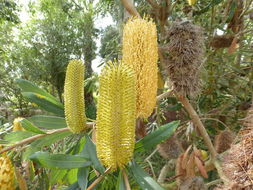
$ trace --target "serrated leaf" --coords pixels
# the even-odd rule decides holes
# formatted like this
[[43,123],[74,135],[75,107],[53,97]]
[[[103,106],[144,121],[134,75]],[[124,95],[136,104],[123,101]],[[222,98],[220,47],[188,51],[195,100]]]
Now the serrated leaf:
[[117,181],[116,190],[126,190],[124,181],[122,173],[122,171],[120,171],[118,177]]
[[12,143],[23,140],[27,138],[31,137],[35,135],[37,135],[37,134],[32,132],[26,131],[15,131],[17,132],[12,132],[6,135],[5,134],[4,140],[8,141],[8,142]]
[[143,170],[136,162],[132,161],[129,167],[129,169],[131,172],[134,178],[141,188],[145,190],[164,190],[158,183]]
[[85,157],[89,158],[89,159],[93,164],[94,168],[100,172],[100,173],[104,173],[105,169],[102,165],[98,159],[96,151],[96,147],[94,143],[93,143],[88,135],[86,135],[85,138],[86,138],[86,142],[82,152],[81,151],[81,155],[85,156]]
[[36,115],[29,118],[27,119],[36,125],[37,126],[41,128],[50,129],[55,129],[66,128],[67,126],[65,119],[66,118],[53,116],[40,115]]
[[32,160],[38,163],[44,167],[52,169],[70,169],[86,167],[91,165],[92,163],[89,161],[87,161],[87,158],[81,156],[75,155],[56,154],[52,154],[45,152],[38,152],[28,157]]
[[36,147],[40,147],[47,146],[51,145],[59,140],[60,140],[70,135],[72,135],[72,133],[68,131],[64,131],[64,132],[55,133],[41,138],[31,143],[31,146]]
[[88,184],[89,168],[85,167],[87,168],[79,168],[78,171],[77,175],[78,181],[79,186],[81,190],[85,190],[86,189]]
[[145,150],[147,150],[159,144],[173,135],[173,134],[177,128],[180,122],[178,121],[175,121],[168,123],[160,127],[156,130],[143,138],[136,143],[135,146],[135,151],[137,152],[141,152]]
[[64,114],[64,109],[63,105],[56,104],[53,102],[47,97],[36,93],[30,92],[23,92],[22,95],[27,98],[30,102],[32,102],[36,104],[40,107],[46,111],[56,114],[60,116],[63,116]]
[[33,132],[39,134],[46,134],[46,133],[38,128],[34,125],[32,124],[34,123],[32,123],[26,119],[23,119],[21,122],[22,127],[27,131]]

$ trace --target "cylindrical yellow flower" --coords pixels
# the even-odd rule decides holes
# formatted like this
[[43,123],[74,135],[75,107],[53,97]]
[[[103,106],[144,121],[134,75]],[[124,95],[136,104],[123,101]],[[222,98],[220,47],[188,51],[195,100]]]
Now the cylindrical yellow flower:
[[65,112],[66,122],[69,129],[74,133],[78,133],[84,130],[85,130],[86,126],[85,105],[84,98],[84,65],[82,61],[80,60],[73,60],[71,61],[70,61],[67,68],[65,81],[64,90],[64,100]]
[[189,5],[191,6],[195,4],[197,0],[188,0]]
[[137,117],[148,117],[152,112],[156,104],[157,89],[157,85],[158,75],[157,77],[158,69],[157,65],[158,57],[158,52],[157,35],[156,26],[151,20],[145,19],[135,18],[128,21],[124,27],[123,32],[123,63],[131,66],[134,70],[136,74],[137,82]]
[[14,169],[12,164],[9,158],[5,155],[2,157],[0,157],[0,189],[3,190],[13,190],[15,189],[14,184]]
[[100,160],[107,168],[111,168],[112,171],[114,171],[118,168],[123,168],[130,160],[132,156],[134,148],[135,140],[135,131],[136,109],[136,80],[134,71],[130,67],[126,65],[113,63],[109,62],[103,69],[100,76],[99,80],[100,84],[99,91],[97,115],[96,137],[97,147],[97,153]]
[[13,124],[13,131],[15,132],[16,131],[20,131],[24,130],[22,126],[21,125],[21,121],[25,118],[19,117],[18,117],[14,119]]

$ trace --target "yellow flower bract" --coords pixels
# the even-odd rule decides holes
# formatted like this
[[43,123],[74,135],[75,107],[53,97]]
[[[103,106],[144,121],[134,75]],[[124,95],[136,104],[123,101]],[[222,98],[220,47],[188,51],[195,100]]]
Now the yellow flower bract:
[[96,137],[97,147],[97,153],[100,160],[107,168],[111,168],[112,171],[114,171],[118,168],[123,168],[130,160],[132,156],[134,148],[135,140],[135,130],[136,108],[136,80],[134,71],[130,67],[126,65],[109,62],[103,69],[99,78],[100,84],[99,91],[97,115]]
[[64,99],[65,113],[67,125],[70,130],[74,133],[79,133],[84,130],[85,130],[86,126],[85,106],[84,99],[84,64],[79,60],[72,60],[68,65],[67,69],[66,74],[64,89]]
[[135,18],[129,20],[124,27],[123,32],[123,63],[131,66],[134,70],[136,74],[137,82],[137,117],[148,117],[152,112],[156,104],[157,87],[157,83],[158,77],[157,78],[158,67],[157,69],[158,54],[157,33],[156,26],[151,20],[145,19]]
[[13,190],[15,189],[14,184],[14,169],[10,160],[5,154],[3,157],[0,157],[0,189],[3,190]]
[[13,131],[15,132],[16,131],[20,131],[24,130],[22,126],[21,125],[21,121],[25,118],[19,117],[18,117],[14,119],[13,124]]

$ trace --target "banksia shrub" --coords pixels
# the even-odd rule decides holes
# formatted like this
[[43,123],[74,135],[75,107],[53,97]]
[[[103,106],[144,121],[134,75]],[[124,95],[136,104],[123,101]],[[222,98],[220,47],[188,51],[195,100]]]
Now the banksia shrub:
[[136,80],[134,72],[129,66],[123,64],[115,65],[110,61],[104,68],[101,73],[99,80],[100,84],[99,91],[97,115],[96,137],[97,145],[97,153],[100,160],[107,168],[111,168],[112,171],[115,171],[118,167],[123,168],[130,160],[132,156],[134,148],[135,140],[135,131],[136,109]]
[[21,121],[25,118],[19,117],[18,117],[14,119],[13,124],[13,131],[16,132],[14,131],[19,131],[24,130],[22,126],[21,125]]
[[84,130],[85,130],[86,124],[85,108],[84,97],[84,64],[79,60],[72,60],[68,65],[67,69],[66,74],[64,89],[64,97],[65,111],[66,121],[69,129],[74,133],[78,133]]
[[10,160],[5,154],[3,157],[0,157],[0,189],[3,190],[13,190],[15,189],[14,184],[14,169]]
[[166,62],[168,74],[171,83],[175,91],[180,95],[188,95],[192,96],[196,95],[199,90],[201,85],[200,78],[199,78],[201,66],[203,62],[204,45],[203,34],[202,29],[198,26],[194,25],[188,21],[184,22],[174,22],[168,32],[168,38],[169,42],[162,48],[165,52],[169,54],[166,58]]
[[145,19],[135,18],[137,19],[130,19],[124,27],[123,32],[123,63],[131,66],[134,70],[136,74],[137,82],[137,117],[148,117],[152,112],[156,104],[157,86],[158,75],[157,77],[158,70],[157,66],[158,56],[158,52],[157,35],[156,26],[151,20]]

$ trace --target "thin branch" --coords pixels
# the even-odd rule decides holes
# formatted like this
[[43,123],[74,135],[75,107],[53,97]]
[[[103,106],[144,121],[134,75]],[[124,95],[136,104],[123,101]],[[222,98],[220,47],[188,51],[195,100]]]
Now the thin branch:
[[[19,146],[21,146],[32,142],[40,138],[50,135],[57,133],[68,131],[70,130],[67,128],[64,128],[60,129],[47,131],[47,133],[45,134],[40,134],[27,138],[12,145],[2,149],[0,152],[0,154],[1,154],[8,151],[13,149]],[[88,128],[92,128],[94,125],[94,123],[88,123],[86,125]]]
[[157,102],[161,101],[163,99],[168,97],[172,92],[170,91],[168,91],[164,93],[159,95],[158,97],[157,95]]
[[133,16],[140,17],[140,16],[133,4],[128,0],[121,0],[122,3],[125,8],[129,13],[129,14]]
[[131,190],[130,184],[128,178],[128,177],[124,169],[122,171],[123,177],[125,184],[126,190]]
[[100,175],[86,190],[91,190],[98,184],[103,180],[105,173],[106,175],[110,170],[110,168],[106,169],[106,171],[104,173],[104,174]]

